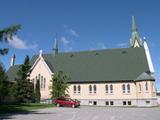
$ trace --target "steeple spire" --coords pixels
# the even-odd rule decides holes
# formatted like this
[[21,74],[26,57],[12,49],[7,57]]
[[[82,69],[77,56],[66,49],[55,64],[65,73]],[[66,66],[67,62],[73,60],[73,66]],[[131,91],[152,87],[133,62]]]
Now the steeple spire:
[[136,24],[136,21],[134,16],[132,16],[132,33],[130,42],[131,46],[131,47],[135,48],[136,47],[141,47],[142,46],[142,42],[140,37],[138,31]]
[[136,17],[132,16],[132,32],[137,32],[137,28],[135,18]]
[[53,49],[53,53],[54,55],[58,54],[58,42],[57,33],[55,36]]

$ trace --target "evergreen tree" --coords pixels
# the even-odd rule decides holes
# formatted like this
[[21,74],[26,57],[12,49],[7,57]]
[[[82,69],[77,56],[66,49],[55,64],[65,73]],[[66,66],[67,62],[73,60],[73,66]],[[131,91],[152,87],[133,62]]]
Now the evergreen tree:
[[[15,35],[16,35],[17,31],[21,28],[21,25],[17,24],[19,25],[14,25],[10,27],[2,29],[1,31],[0,29],[0,42],[8,42],[9,39],[12,40],[12,36]],[[7,48],[2,48],[4,49],[0,49],[0,55],[4,55],[7,54],[9,49]]]
[[69,77],[62,72],[64,71],[59,71],[53,75],[52,78],[51,83],[52,81],[52,86],[50,87],[51,91],[52,99],[55,99],[61,96],[64,96],[66,91],[67,91],[68,87],[68,83]]
[[17,83],[16,92],[16,97],[19,103],[20,102],[32,102],[34,99],[34,89],[32,81],[31,83],[29,78],[31,70],[30,69],[31,67],[29,61],[30,61],[29,56],[26,56],[25,61],[24,59],[24,64],[20,65],[19,71],[18,71],[17,75],[18,77],[16,79]]
[[41,96],[40,89],[40,80],[38,79],[36,83],[35,94],[35,102],[39,103],[40,101]]
[[7,80],[7,76],[4,69],[2,64],[0,62],[0,103],[3,102],[4,98],[8,95],[9,88],[8,87]]
[[[0,62],[0,102],[4,100],[4,99],[7,95],[12,96],[14,94],[14,90],[16,89],[14,89],[15,85],[13,85],[7,82],[7,75],[5,74],[5,70],[4,70],[2,65]],[[17,24],[19,25],[14,25],[10,27],[5,28],[1,30],[0,31],[0,42],[8,42],[8,40],[12,40],[13,35],[16,35],[17,31],[21,28],[21,25]],[[3,55],[7,54],[9,50],[9,48],[2,48],[4,49],[0,49],[0,56]]]

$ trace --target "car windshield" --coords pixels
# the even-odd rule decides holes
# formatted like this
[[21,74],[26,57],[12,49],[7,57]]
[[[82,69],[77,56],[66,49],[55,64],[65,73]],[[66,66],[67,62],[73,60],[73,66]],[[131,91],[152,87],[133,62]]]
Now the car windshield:
[[58,99],[58,100],[62,100],[69,101],[76,101],[70,98],[61,97],[59,98]]
[[69,101],[74,101],[70,98],[67,98],[64,100]]

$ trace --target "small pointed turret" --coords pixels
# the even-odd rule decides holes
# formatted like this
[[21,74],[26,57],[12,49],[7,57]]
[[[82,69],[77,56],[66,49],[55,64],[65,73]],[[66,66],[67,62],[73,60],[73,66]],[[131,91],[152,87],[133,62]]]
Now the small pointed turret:
[[42,57],[42,52],[44,51],[40,50],[39,53],[39,57]]
[[132,29],[131,42],[130,40],[131,47],[135,48],[136,47],[141,47],[142,46],[142,42],[140,37],[138,31],[136,24],[135,18],[136,17],[132,16]]
[[14,66],[15,62],[15,59],[16,57],[14,53],[12,57],[11,56],[11,61],[10,66]]
[[53,50],[53,54],[56,55],[58,54],[58,42],[57,35],[56,33],[54,44]]

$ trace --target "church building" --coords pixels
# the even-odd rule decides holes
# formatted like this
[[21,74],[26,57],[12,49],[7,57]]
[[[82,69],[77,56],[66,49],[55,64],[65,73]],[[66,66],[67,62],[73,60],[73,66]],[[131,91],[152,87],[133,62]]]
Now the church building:
[[[58,41],[56,37],[54,47],[52,52],[47,54],[40,51],[39,56],[38,54],[33,56],[30,62],[31,66],[31,71],[30,80],[36,85],[36,80],[40,79],[40,84],[41,100],[43,101],[51,98],[49,86],[51,85],[52,74],[61,70],[67,74],[71,78],[68,82],[69,86],[68,92],[69,96],[73,99],[78,99],[81,103],[81,105],[86,105],[109,106],[157,106],[156,89],[154,74],[154,70],[150,53],[147,42],[145,38],[141,39],[137,29],[136,23],[134,17],[132,17],[132,30],[130,42],[130,46],[127,48],[105,49],[101,50],[86,51],[74,52],[59,52],[58,45]],[[7,72],[9,80],[14,80],[16,76],[18,69],[19,65],[14,65],[15,57],[13,55],[11,66]]]

